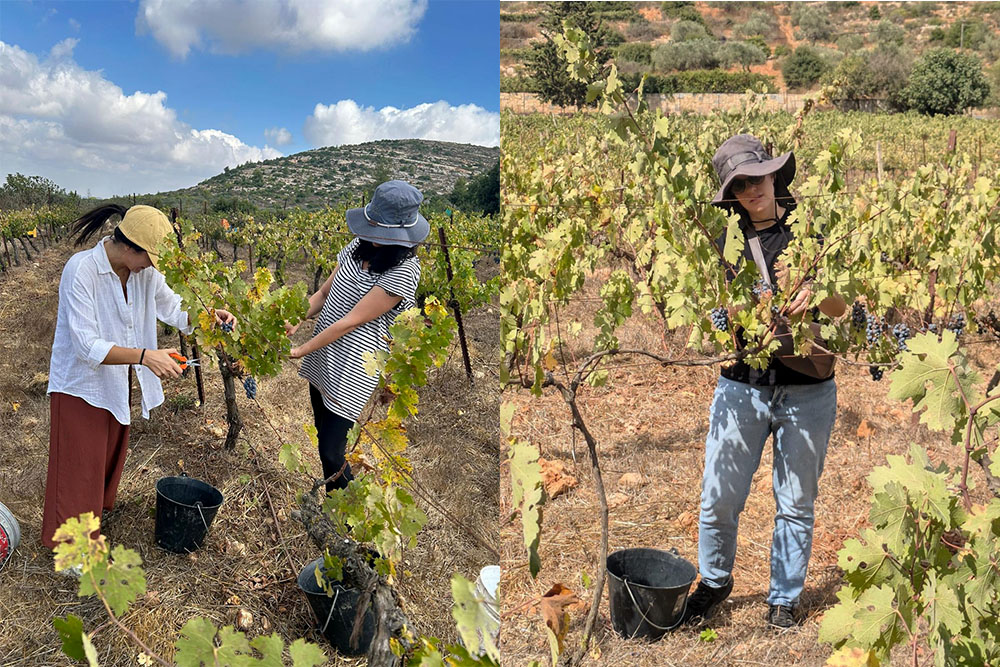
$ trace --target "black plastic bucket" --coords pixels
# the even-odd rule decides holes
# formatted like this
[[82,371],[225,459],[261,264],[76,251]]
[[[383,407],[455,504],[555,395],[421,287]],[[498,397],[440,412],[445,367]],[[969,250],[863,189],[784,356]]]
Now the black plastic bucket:
[[674,550],[667,551],[645,548],[636,548],[616,551],[608,556],[607,563],[611,619],[614,630],[624,638],[641,638],[657,640],[680,624],[686,605],[688,592],[696,577],[696,568]]
[[188,477],[185,473],[178,477],[169,477],[158,480],[156,485],[157,495],[155,533],[156,542],[160,547],[175,553],[186,553],[194,551],[201,547],[209,528],[223,500],[222,493],[207,483]]
[[305,594],[318,620],[318,629],[340,654],[351,656],[363,655],[367,652],[375,634],[375,616],[370,606],[365,615],[357,650],[350,647],[350,639],[360,594],[358,590],[333,584],[334,595],[329,597],[316,581],[315,569],[323,564],[322,557],[307,565],[298,575],[298,585]]

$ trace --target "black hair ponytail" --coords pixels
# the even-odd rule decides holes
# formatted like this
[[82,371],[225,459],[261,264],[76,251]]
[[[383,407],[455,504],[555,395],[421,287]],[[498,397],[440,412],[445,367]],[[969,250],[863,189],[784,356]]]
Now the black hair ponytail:
[[126,207],[116,204],[105,204],[86,213],[71,223],[72,229],[71,236],[78,236],[74,246],[79,246],[85,243],[102,228],[109,219],[116,215],[123,219],[127,211]]
[[406,259],[415,255],[416,253],[414,248],[398,245],[382,245],[376,248],[371,241],[359,239],[359,243],[352,252],[352,258],[359,263],[368,262],[369,266],[368,270],[372,273],[381,274],[401,264]]

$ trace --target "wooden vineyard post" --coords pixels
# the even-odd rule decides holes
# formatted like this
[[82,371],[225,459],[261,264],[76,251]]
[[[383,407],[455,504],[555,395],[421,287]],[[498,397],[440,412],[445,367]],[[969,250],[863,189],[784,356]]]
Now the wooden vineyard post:
[[[204,386],[200,362],[198,366],[194,366],[199,406],[205,406]],[[179,247],[183,250],[183,241],[181,231],[177,224],[177,208],[171,208],[171,222],[177,237]],[[199,347],[196,338],[192,338],[192,350],[194,358],[200,359]],[[186,337],[181,333],[181,344],[183,349]]]
[[881,141],[876,141],[875,151],[876,151],[877,179],[879,184],[881,185],[883,178],[883,168],[881,148]]
[[[473,384],[473,377],[468,349],[460,307],[458,302],[455,297],[454,290],[452,285],[453,277],[453,271],[445,233],[443,227],[438,227],[438,233],[445,259],[446,265],[447,276],[449,283],[449,290],[451,298],[451,303],[455,316],[457,324],[462,355],[466,371],[470,384]],[[450,208],[448,211],[449,219],[452,218]]]
[[957,140],[957,130],[951,129],[949,133],[947,148],[948,153],[954,154],[956,150]]

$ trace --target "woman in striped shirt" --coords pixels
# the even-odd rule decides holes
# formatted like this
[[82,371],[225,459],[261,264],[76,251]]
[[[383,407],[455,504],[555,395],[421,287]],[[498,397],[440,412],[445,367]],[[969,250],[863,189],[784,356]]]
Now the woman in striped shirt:
[[[388,350],[389,328],[399,314],[415,305],[415,294],[420,276],[420,265],[414,249],[429,234],[429,223],[418,211],[423,198],[419,190],[402,181],[388,181],[377,187],[369,204],[363,208],[349,209],[346,214],[348,228],[356,236],[338,255],[336,268],[320,289],[310,297],[307,318],[318,315],[312,339],[291,351],[291,358],[303,358],[299,374],[310,382],[310,395],[319,442],[319,450],[327,491],[345,487],[353,477],[345,456],[347,434],[359,418],[379,380],[365,371],[364,353]],[[297,324],[285,326],[289,336],[299,328]]]

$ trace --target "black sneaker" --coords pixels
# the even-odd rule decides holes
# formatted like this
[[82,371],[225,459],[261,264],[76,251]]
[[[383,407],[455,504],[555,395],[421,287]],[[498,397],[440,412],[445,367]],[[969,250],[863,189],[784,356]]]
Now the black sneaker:
[[731,575],[726,585],[720,588],[712,587],[701,581],[688,599],[682,622],[686,623],[706,621],[713,615],[719,604],[729,596],[733,588],[734,579]]
[[783,605],[770,605],[767,617],[767,624],[773,628],[780,629],[789,629],[797,624],[792,607]]

